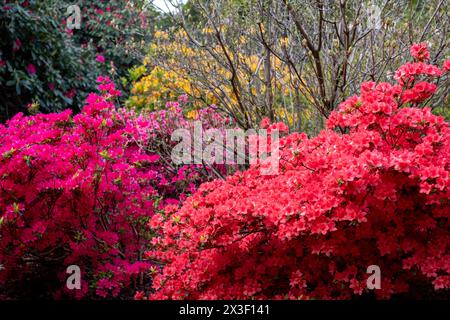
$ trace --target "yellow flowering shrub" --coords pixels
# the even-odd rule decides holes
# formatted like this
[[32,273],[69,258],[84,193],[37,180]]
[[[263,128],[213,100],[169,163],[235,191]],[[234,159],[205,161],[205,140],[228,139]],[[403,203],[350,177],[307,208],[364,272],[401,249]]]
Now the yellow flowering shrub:
[[[190,80],[188,75],[184,72],[168,70],[160,66],[152,66],[151,61],[151,57],[146,57],[143,64],[130,70],[129,77],[131,84],[130,96],[126,103],[127,107],[139,110],[144,109],[150,111],[164,109],[167,101],[176,101],[180,95],[186,94],[192,98],[192,108],[197,109],[203,106],[216,103],[217,101],[213,94],[199,88]],[[156,34],[157,37],[165,38],[164,32],[158,31]]]
[[[241,86],[236,95],[236,90],[231,83],[233,75],[226,63],[220,63],[208,53],[189,43],[189,38],[183,29],[170,34],[165,31],[156,31],[155,36],[155,41],[149,45],[149,53],[145,60],[143,65],[130,70],[131,92],[127,105],[139,110],[143,109],[152,111],[164,108],[167,101],[173,101],[183,94],[187,94],[191,99],[192,105],[187,112],[187,116],[195,118],[195,110],[206,105],[215,104],[220,106],[230,114],[243,116],[253,123],[258,123],[260,118],[264,115],[264,97],[268,88],[264,80],[264,62],[261,57],[255,54],[244,54],[243,51],[230,56],[234,65],[240,66],[236,69],[236,76]],[[273,70],[271,80],[270,89],[273,93],[273,112],[276,119],[284,122],[291,127],[304,122],[311,116],[311,110],[304,101],[306,96],[298,94],[299,84],[292,79],[292,75],[287,65],[272,55],[270,63]],[[248,40],[245,36],[240,36],[238,40],[239,46],[245,46]],[[202,30],[204,37],[212,36],[213,30],[206,28]],[[217,46],[210,49],[219,54],[223,49]],[[299,113],[298,104],[304,105],[304,110]],[[288,45],[286,38],[283,44]],[[243,99],[246,105],[242,106]]]

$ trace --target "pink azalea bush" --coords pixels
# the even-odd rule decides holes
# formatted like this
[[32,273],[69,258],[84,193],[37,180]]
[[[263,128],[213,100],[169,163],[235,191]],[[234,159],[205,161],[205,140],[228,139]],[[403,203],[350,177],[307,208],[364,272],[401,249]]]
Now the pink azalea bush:
[[[415,62],[404,65],[396,73],[397,84],[368,82],[362,84],[360,95],[348,98],[327,120],[327,129],[311,139],[302,133],[293,133],[280,139],[280,173],[272,176],[260,175],[260,164],[222,180],[205,183],[181,207],[167,206],[163,214],[155,214],[150,222],[156,233],[152,241],[153,247],[145,256],[164,264],[162,270],[154,275],[151,291],[137,293],[136,299],[221,299],[347,299],[365,295],[387,298],[400,294],[423,299],[450,289],[450,128],[443,118],[432,114],[424,103],[436,90],[436,80],[444,74],[442,70],[425,62],[429,57],[426,47],[419,45],[411,49]],[[370,291],[367,286],[367,267],[377,265],[381,270],[381,289]]]
[[[74,116],[71,111],[26,117],[19,113],[5,125],[0,125],[0,289],[10,297],[39,296],[48,292],[55,297],[91,297],[95,294],[101,297],[129,296],[148,282],[148,269],[156,270],[157,264],[144,260],[143,254],[148,248],[152,232],[148,222],[151,216],[169,204],[177,204],[196,189],[200,182],[207,180],[210,174],[197,166],[172,166],[162,151],[161,140],[170,141],[170,134],[175,129],[189,124],[180,106],[174,105],[167,110],[147,115],[137,115],[133,111],[117,110],[114,102],[120,93],[107,77],[99,77],[100,94],[89,94],[83,112]],[[81,290],[63,290],[67,278],[66,269],[71,264],[81,267],[82,282]],[[205,127],[222,125],[224,120],[212,110],[205,110]]]

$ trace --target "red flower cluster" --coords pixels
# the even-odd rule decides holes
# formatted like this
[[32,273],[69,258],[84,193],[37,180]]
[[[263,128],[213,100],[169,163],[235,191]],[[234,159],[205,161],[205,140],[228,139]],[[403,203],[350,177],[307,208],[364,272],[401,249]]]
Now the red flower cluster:
[[[75,293],[77,297],[86,296],[90,287],[100,296],[117,296],[125,287],[131,297],[139,286],[136,282],[152,264],[142,260],[144,251],[148,249],[150,233],[148,221],[155,211],[161,210],[168,204],[178,204],[178,199],[183,199],[194,190],[207,177],[200,174],[195,166],[171,167],[159,154],[162,140],[170,141],[170,135],[173,130],[188,123],[180,107],[148,115],[138,115],[123,109],[117,111],[113,102],[119,93],[107,77],[99,77],[101,94],[90,94],[82,113],[72,117],[70,110],[59,114],[38,115],[26,118],[21,113],[9,121],[6,126],[0,125],[0,286],[3,292],[24,295],[29,286],[27,282],[34,277],[44,286],[48,276],[55,275],[54,283],[49,283],[46,289],[58,296]],[[65,287],[66,269],[71,264],[80,266],[82,274],[81,290],[62,292],[56,291]],[[216,125],[224,120],[216,118],[217,122],[209,125]],[[34,297],[42,292],[34,292]]]
[[430,58],[429,52],[428,52],[426,43],[420,43],[418,44],[413,44],[410,49],[410,52],[415,61],[428,61]]
[[423,76],[437,77],[442,75],[442,70],[435,66],[431,65],[421,62],[416,62],[414,63],[408,63],[402,66],[397,70],[395,74],[395,78],[399,83],[400,85],[405,86],[409,86],[415,81],[415,77],[418,76],[425,75]]
[[[179,209],[175,206],[166,207],[165,213],[154,215],[150,222],[157,235],[152,241],[154,248],[146,253],[148,258],[160,260],[165,266],[153,279],[152,299],[345,299],[371,292],[366,286],[368,266],[377,265],[381,268],[381,289],[373,291],[378,298],[388,298],[395,294],[406,293],[415,297],[450,287],[450,128],[443,118],[433,115],[429,108],[399,108],[407,101],[417,104],[434,92],[435,85],[422,82],[415,84],[413,77],[425,75],[429,78],[443,74],[439,68],[421,62],[402,66],[397,73],[398,85],[365,83],[361,87],[361,94],[342,103],[338,112],[333,113],[327,123],[328,129],[311,139],[300,133],[293,133],[280,140],[280,174],[271,176],[261,175],[258,165],[222,180],[202,184],[196,193]],[[413,48],[415,58],[426,59],[429,53],[421,47]],[[137,298],[144,299],[140,291]]]

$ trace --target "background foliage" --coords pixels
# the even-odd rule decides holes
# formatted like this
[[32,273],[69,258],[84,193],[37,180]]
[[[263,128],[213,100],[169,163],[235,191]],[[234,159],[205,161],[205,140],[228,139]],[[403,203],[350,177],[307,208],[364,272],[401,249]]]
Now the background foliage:
[[22,0],[14,3],[7,1],[0,8],[0,29],[2,36],[0,42],[0,121],[4,121],[20,111],[25,111],[28,104],[35,103],[34,110],[38,108],[43,112],[60,111],[69,107],[79,112],[87,94],[95,88],[95,78],[101,74],[108,73],[115,80],[127,74],[127,69],[140,62],[144,51],[145,43],[149,41],[154,24],[150,22],[158,14],[143,1],[78,1],[82,16],[80,29],[68,30],[66,27],[67,9],[73,2],[52,0],[28,1]]
[[[233,116],[242,127],[255,127],[266,115],[273,121],[283,121],[295,130],[302,130],[316,135],[324,125],[324,119],[348,96],[357,92],[359,83],[366,81],[383,81],[391,79],[394,72],[408,56],[409,48],[413,43],[428,42],[433,49],[431,62],[441,65],[448,54],[449,2],[440,0],[422,1],[326,1],[262,0],[214,1],[192,0],[184,4],[174,0],[167,0],[180,9],[170,15],[173,22],[172,26],[161,29],[150,46],[149,61],[166,71],[177,74],[179,78],[186,79],[203,93],[213,94],[223,111]],[[435,111],[448,116],[448,93],[448,81],[429,104]]]

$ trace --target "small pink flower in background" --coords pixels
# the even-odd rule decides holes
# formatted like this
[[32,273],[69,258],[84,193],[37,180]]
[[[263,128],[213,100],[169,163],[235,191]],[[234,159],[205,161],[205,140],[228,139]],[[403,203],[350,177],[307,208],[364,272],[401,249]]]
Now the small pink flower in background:
[[144,14],[142,13],[139,14],[139,15],[141,22],[141,27],[144,28],[147,26],[147,20]]
[[178,101],[183,104],[184,104],[189,102],[189,99],[187,95],[185,94],[183,94],[179,96]]
[[99,76],[98,78],[97,76],[96,82],[99,83],[107,83],[111,82],[111,79],[107,76]]
[[97,77],[96,82],[99,83],[97,89],[105,93],[109,93],[109,95],[114,97],[121,96],[121,92],[120,91],[116,89],[115,85],[108,76],[101,76]]
[[55,89],[55,84],[54,83],[50,83],[49,82],[48,87],[51,91],[54,91]]
[[24,204],[20,203],[19,204],[15,203],[13,203],[13,204],[6,207],[6,211],[4,216],[6,220],[15,219],[18,215],[22,214],[25,209],[25,208]]
[[96,57],[96,61],[100,63],[105,63],[105,59],[103,55],[99,55]]
[[20,39],[16,39],[13,46],[13,51],[15,52],[19,51],[22,46],[22,43]]
[[4,8],[2,9],[6,10],[10,10],[12,7],[8,5],[6,5],[2,7]]
[[413,44],[411,47],[410,52],[413,58],[418,61],[425,61],[430,59],[430,57],[429,53],[427,49],[427,44],[425,43],[420,43],[418,44]]
[[145,299],[145,295],[143,291],[140,291],[136,292],[136,293],[134,297],[135,300],[141,300]]
[[270,125],[270,119],[266,117],[264,118],[263,118],[260,124],[260,127],[263,129],[265,129],[269,127]]
[[170,101],[168,102],[166,102],[166,108],[177,108],[179,107],[179,103],[178,102]]
[[31,75],[35,75],[36,73],[36,68],[33,64],[29,63],[31,64],[28,64],[27,68],[27,72]]
[[[443,65],[443,70],[447,72],[450,71],[450,60],[446,60]],[[1,67],[1,63],[0,65]]]
[[76,94],[76,90],[73,88],[69,90],[65,93],[65,96],[70,99],[73,99],[74,98]]
[[103,15],[104,12],[102,11],[104,10],[98,9],[96,10],[97,14],[102,15]]
[[2,60],[0,60],[0,68],[4,67],[6,65],[6,61]]

